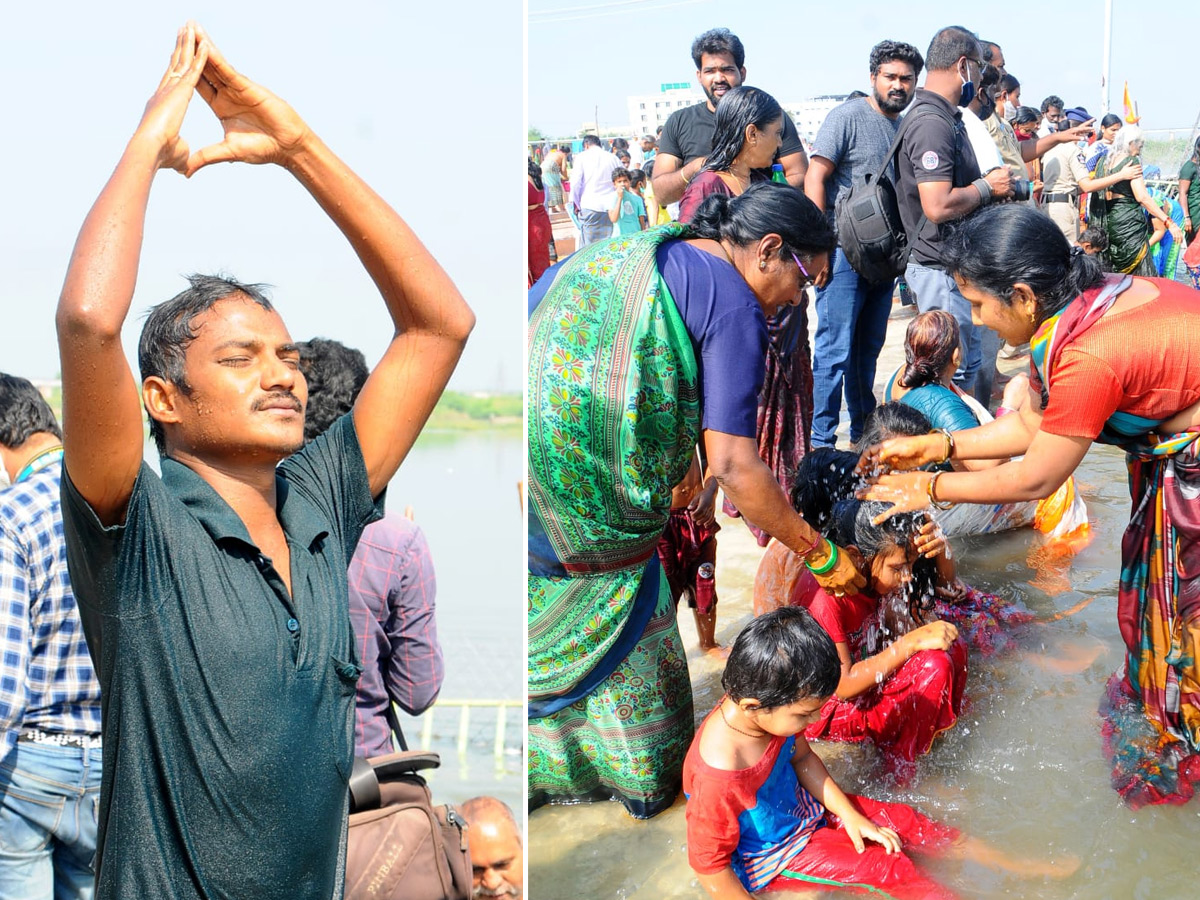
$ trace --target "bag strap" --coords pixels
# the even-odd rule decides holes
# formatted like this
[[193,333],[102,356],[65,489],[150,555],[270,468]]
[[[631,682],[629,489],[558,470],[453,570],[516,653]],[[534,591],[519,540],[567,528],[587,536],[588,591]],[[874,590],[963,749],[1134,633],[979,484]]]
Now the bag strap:
[[[956,126],[955,120],[942,109],[934,104],[923,104],[917,110],[904,117],[886,157],[882,174],[886,174],[889,168],[893,169],[892,183],[896,184],[899,172],[896,162],[901,142],[906,133],[906,127],[910,121],[922,116],[932,114],[941,117],[951,128],[953,133]],[[916,225],[913,242],[910,242],[910,253],[912,244],[918,238],[929,220],[921,204],[921,215]],[[956,134],[955,138],[956,146],[958,138]]]
[[395,711],[394,705],[390,697],[386,706],[386,714],[390,727],[396,738],[401,751],[407,752],[409,749]]
[[348,784],[351,795],[351,809],[355,811],[380,808],[382,802],[380,788],[377,776],[373,768],[365,757],[355,756],[351,773]]

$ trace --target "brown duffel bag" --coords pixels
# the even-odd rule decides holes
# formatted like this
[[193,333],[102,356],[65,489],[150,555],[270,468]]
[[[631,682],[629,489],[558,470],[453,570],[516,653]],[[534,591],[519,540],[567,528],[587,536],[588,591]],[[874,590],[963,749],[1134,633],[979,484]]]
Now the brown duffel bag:
[[[434,752],[407,751],[370,758],[356,757],[350,781],[351,794],[344,899],[353,900],[469,900],[473,888],[465,820],[452,805],[434,806],[429,788],[419,772],[440,766],[440,756]],[[405,745],[397,723],[392,721],[401,746]]]

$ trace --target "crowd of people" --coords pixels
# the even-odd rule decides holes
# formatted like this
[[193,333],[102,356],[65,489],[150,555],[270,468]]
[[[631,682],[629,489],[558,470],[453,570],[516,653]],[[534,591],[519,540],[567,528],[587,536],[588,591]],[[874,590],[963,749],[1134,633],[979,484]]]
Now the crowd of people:
[[[234,69],[197,24],[178,31],[171,63],[78,236],[57,309],[65,430],[30,380],[0,372],[0,620],[3,624],[0,682],[0,896],[33,900],[150,897],[341,898],[347,880],[348,780],[357,760],[392,754],[396,706],[415,716],[435,703],[445,675],[434,610],[436,582],[426,538],[409,515],[384,518],[384,492],[441,395],[474,325],[474,315],[442,268],[403,220],[313,133],[290,105]],[[161,168],[191,175],[214,162],[274,164],[289,170],[348,239],[378,289],[395,332],[381,360],[369,371],[362,353],[328,339],[295,342],[262,287],[219,276],[192,275],[187,289],[152,309],[141,332],[136,381],[119,338],[132,302],[150,190]],[[448,818],[474,870],[455,885],[455,896],[522,896],[521,825],[501,800],[476,796]],[[193,95],[200,95],[224,128],[223,140],[192,152],[178,134]],[[144,461],[143,408],[161,460],[161,474]]]
[[[542,161],[571,192],[546,195],[579,222],[578,249],[538,275],[531,252],[529,310],[529,806],[615,798],[636,818],[654,817],[686,791],[688,860],[713,897],[740,897],[759,890],[853,883],[903,898],[951,896],[911,864],[906,850],[958,853],[1028,874],[1069,875],[1079,861],[1017,861],[905,807],[842,794],[808,741],[873,741],[893,777],[903,782],[961,711],[968,655],[993,652],[1032,616],[958,580],[945,536],[1033,525],[1051,540],[1087,534],[1087,511],[1070,476],[1094,441],[1128,451],[1134,512],[1122,549],[1118,620],[1127,655],[1101,702],[1114,786],[1131,806],[1189,800],[1200,777],[1200,619],[1194,502],[1200,417],[1200,294],[1183,282],[1200,277],[1200,257],[1193,261],[1200,140],[1181,170],[1178,199],[1148,186],[1138,125],[1094,117],[1054,95],[1027,108],[1001,47],[958,25],[938,30],[923,53],[910,43],[881,40],[866,59],[869,89],[832,110],[807,149],[772,95],[746,84],[745,47],[727,28],[702,33],[690,48],[705,101],[678,111],[643,145],[654,150],[645,189],[671,221],[614,230],[628,168],[592,134],[567,169],[559,146]],[[767,548],[756,584],[755,619],[726,651],[715,642],[717,491]],[[858,270],[838,216],[854,188],[885,175],[894,186],[907,264],[889,280]],[[687,662],[675,618],[682,597],[693,606],[702,650],[727,656],[721,703],[696,731]],[[876,394],[876,370],[896,294],[916,303],[902,366]],[[1029,353],[1030,374],[999,383],[997,357]],[[836,450],[845,405],[851,450]],[[815,298],[816,340],[809,349],[808,299]]]

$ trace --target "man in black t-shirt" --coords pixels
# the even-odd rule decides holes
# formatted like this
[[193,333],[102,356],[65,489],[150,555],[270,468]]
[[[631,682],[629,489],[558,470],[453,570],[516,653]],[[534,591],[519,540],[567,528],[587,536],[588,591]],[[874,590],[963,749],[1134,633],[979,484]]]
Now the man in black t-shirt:
[[[711,149],[716,125],[716,107],[726,92],[745,82],[744,49],[740,40],[725,28],[709,30],[696,38],[692,46],[692,57],[697,69],[697,79],[707,98],[707,102],[678,110],[669,117],[660,135],[652,182],[656,200],[661,205],[679,202],[688,182],[698,173]],[[806,155],[791,117],[785,113],[779,160],[790,185],[802,188],[808,163]]]
[[912,250],[904,278],[920,310],[944,309],[952,313],[960,325],[963,363],[954,378],[957,385],[969,393],[981,362],[980,329],[971,322],[971,307],[941,263],[941,246],[946,226],[961,219],[988,202],[1011,195],[1011,173],[1002,166],[982,177],[957,107],[970,103],[983,69],[982,48],[976,36],[964,28],[953,26],[941,29],[932,40],[925,58],[928,71],[924,88],[918,89],[902,128],[902,137],[896,165],[896,184],[901,218]]

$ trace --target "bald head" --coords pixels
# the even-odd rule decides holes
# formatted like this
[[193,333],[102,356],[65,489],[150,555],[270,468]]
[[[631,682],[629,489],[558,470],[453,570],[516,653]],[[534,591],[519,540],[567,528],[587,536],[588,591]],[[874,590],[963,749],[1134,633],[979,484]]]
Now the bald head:
[[469,826],[468,837],[473,873],[473,898],[508,897],[521,899],[523,886],[523,860],[521,830],[511,809],[499,799],[489,796],[479,796],[461,803],[461,810]]

